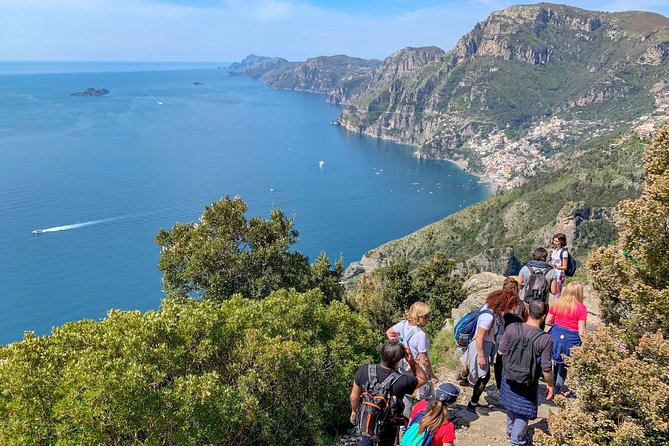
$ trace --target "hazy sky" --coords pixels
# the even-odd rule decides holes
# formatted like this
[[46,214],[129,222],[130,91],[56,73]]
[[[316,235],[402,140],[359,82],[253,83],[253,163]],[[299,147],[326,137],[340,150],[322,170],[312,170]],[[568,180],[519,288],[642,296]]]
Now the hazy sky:
[[[250,53],[300,60],[319,55],[345,54],[367,58],[382,58],[399,49],[409,46],[435,45],[447,50],[476,23],[485,19],[492,11],[523,2],[499,0],[182,0],[0,0],[0,60],[103,60],[228,61],[237,60]],[[669,0],[575,0],[569,4],[587,9],[612,11],[631,10],[648,10],[669,16]]]

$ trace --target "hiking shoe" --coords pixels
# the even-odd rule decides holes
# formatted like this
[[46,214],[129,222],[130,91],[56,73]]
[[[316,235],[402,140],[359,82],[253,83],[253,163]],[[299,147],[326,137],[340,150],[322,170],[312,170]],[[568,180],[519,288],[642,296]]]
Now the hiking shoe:
[[471,385],[469,382],[469,381],[467,376],[463,376],[460,374],[457,375],[458,384],[463,387],[470,387]]

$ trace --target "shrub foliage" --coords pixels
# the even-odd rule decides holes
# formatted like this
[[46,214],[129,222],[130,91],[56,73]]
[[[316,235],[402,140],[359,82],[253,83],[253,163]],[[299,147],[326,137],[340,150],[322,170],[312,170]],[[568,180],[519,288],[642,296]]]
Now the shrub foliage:
[[0,444],[25,445],[119,445],[136,444],[159,445],[249,445],[280,444],[284,445],[321,444],[326,434],[346,422],[348,389],[356,367],[375,356],[379,339],[365,319],[354,314],[341,302],[323,304],[323,294],[317,290],[304,293],[281,290],[262,300],[249,300],[237,295],[221,303],[210,300],[183,300],[165,299],[160,310],[143,313],[111,311],[106,319],[96,322],[85,320],[55,328],[51,336],[37,337],[28,334],[22,342],[14,343],[0,349]]
[[343,298],[343,289],[339,283],[343,272],[343,260],[337,261],[334,269],[323,253],[311,267],[307,257],[289,249],[298,241],[299,233],[293,226],[293,221],[277,208],[272,209],[268,220],[259,217],[247,218],[245,214],[249,207],[239,196],[232,198],[227,196],[205,207],[199,222],[178,223],[170,230],[161,229],[155,238],[161,249],[158,267],[163,273],[163,287],[168,296],[177,298],[200,297],[207,299],[224,300],[238,293],[247,298],[262,298],[279,289],[291,287],[303,292],[319,286],[329,301]]
[[455,263],[440,253],[420,264],[414,271],[410,271],[410,263],[406,261],[392,262],[372,274],[365,274],[360,277],[357,289],[349,293],[347,299],[349,304],[368,319],[377,330],[385,331],[388,327],[402,318],[406,310],[416,301],[423,301],[430,305],[432,312],[432,319],[424,329],[432,337],[442,328],[452,309],[458,306],[466,297],[462,287],[463,279],[453,274]]
[[594,251],[587,262],[594,288],[601,297],[604,318],[611,325],[588,337],[581,348],[576,348],[568,362],[571,366],[570,383],[578,398],[574,401],[561,401],[563,409],[549,418],[549,426],[552,436],[539,435],[539,445],[630,445],[657,446],[669,444],[669,169],[669,126],[665,126],[644,153],[645,177],[641,198],[620,203],[617,221],[619,239],[614,245]]

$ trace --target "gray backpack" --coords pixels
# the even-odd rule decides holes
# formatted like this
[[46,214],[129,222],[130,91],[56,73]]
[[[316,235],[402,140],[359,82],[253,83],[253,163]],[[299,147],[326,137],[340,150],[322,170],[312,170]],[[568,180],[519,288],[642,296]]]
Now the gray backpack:
[[541,300],[546,303],[548,302],[550,288],[548,280],[546,277],[546,270],[539,268],[535,268],[528,265],[526,266],[531,273],[528,279],[523,286],[523,299],[528,303],[534,300]]

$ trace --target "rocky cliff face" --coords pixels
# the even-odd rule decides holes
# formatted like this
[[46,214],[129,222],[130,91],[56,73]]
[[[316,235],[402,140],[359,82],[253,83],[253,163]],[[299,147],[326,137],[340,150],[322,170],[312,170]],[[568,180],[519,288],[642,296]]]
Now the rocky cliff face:
[[276,57],[269,58],[250,55],[241,62],[233,64],[229,67],[227,72],[228,76],[246,76],[257,79],[269,72],[287,64],[289,64],[288,60],[282,58]]
[[611,14],[545,3],[531,6],[515,6],[494,13],[461,38],[449,53],[431,51],[430,56],[410,65],[400,64],[401,70],[380,70],[398,64],[395,55],[388,58],[376,71],[363,96],[339,94],[337,100],[348,104],[337,123],[351,131],[419,146],[418,157],[459,160],[469,169],[502,188],[515,187],[545,169],[556,155],[590,138],[609,134],[644,117],[656,123],[663,112],[655,105],[653,88],[669,68],[669,19],[656,14],[633,12]]
[[352,79],[361,79],[369,77],[375,68],[382,63],[377,60],[368,60],[341,55],[328,57],[324,56],[309,59],[305,62],[288,64],[262,74],[261,79],[272,87],[329,94],[340,88],[345,81],[349,86]]

